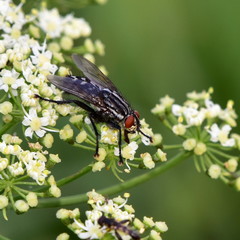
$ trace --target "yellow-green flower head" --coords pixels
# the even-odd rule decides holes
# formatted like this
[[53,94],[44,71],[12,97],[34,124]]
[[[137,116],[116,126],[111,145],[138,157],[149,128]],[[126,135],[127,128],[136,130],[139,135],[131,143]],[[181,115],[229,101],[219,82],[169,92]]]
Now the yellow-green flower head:
[[104,143],[116,145],[118,141],[118,130],[116,129],[111,128],[106,125],[102,125],[101,130],[101,137],[100,141]]
[[220,166],[219,166],[215,164],[213,164],[213,166],[212,164],[208,170],[208,172],[209,176],[213,179],[216,179],[220,177],[221,173],[221,169]]

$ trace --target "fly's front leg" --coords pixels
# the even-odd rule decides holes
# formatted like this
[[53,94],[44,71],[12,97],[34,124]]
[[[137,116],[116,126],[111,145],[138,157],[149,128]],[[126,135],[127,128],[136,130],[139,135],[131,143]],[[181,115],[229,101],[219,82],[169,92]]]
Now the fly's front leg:
[[122,143],[122,130],[120,126],[116,123],[110,122],[107,123],[112,127],[116,129],[118,129],[119,133],[118,145],[119,149],[119,163],[118,161],[119,166],[122,166],[124,162],[122,156],[122,151],[121,147]]

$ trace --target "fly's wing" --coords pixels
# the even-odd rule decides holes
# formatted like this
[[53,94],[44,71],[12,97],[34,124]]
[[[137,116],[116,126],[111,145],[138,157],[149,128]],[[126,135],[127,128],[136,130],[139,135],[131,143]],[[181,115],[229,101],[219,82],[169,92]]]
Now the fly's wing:
[[72,57],[76,65],[83,73],[88,79],[97,85],[103,87],[103,88],[107,88],[113,91],[115,91],[119,93],[117,89],[108,77],[107,77],[100,71],[98,67],[85,58],[79,55],[75,54],[73,54]]
[[63,77],[54,75],[48,75],[47,77],[50,82],[57,87],[67,93],[69,93],[87,102],[96,106],[99,106],[100,101],[99,98],[99,88],[87,82],[85,78],[70,76]]

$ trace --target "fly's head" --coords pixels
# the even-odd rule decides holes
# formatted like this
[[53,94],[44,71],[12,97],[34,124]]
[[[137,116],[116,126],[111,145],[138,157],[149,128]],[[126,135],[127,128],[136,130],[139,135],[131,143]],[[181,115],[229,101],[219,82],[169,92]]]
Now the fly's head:
[[140,116],[138,112],[136,111],[132,111],[131,114],[126,117],[124,121],[124,126],[126,130],[130,133],[134,133],[140,129],[140,122],[139,118]]
[[[140,114],[136,111],[133,111],[125,118],[124,123],[125,131],[128,133],[135,133],[137,131],[146,137],[152,142],[152,140],[151,136],[149,136],[142,132],[140,128],[141,126],[139,118],[140,118]],[[125,137],[125,140],[128,140],[128,138],[126,139]]]

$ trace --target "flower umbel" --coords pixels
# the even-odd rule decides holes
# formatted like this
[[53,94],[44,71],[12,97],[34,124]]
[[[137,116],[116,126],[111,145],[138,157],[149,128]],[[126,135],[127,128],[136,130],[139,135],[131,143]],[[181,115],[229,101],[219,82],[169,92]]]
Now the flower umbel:
[[89,199],[88,202],[91,208],[91,209],[85,212],[86,220],[82,221],[80,217],[80,212],[78,209],[70,210],[64,209],[60,209],[57,213],[57,218],[61,219],[63,223],[81,239],[101,239],[105,237],[109,234],[115,238],[119,236],[123,239],[129,239],[131,238],[136,239],[145,238],[149,237],[149,232],[155,229],[156,234],[159,236],[168,229],[166,224],[163,222],[154,222],[151,218],[152,225],[149,225],[148,221],[144,221],[144,219],[150,219],[145,217],[142,221],[136,218],[135,219],[134,211],[133,207],[126,204],[129,196],[129,194],[124,194],[125,197],[118,196],[118,197],[111,199],[107,199],[102,196],[103,195],[96,193],[94,189],[93,191],[87,193]]
[[[193,154],[195,165],[198,171],[206,171],[211,178],[215,179],[219,178],[226,183],[232,184],[236,179],[238,175],[233,174],[238,171],[238,165],[239,157],[236,153],[230,154],[229,151],[234,150],[239,150],[239,139],[238,134],[232,134],[232,128],[236,126],[236,120],[237,116],[233,108],[233,101],[229,100],[225,109],[212,101],[211,96],[213,89],[211,88],[207,91],[187,93],[187,99],[183,105],[173,104],[173,100],[166,108],[165,100],[161,99],[159,104],[152,110],[174,134],[180,136],[183,140],[182,145],[177,145],[174,147],[182,149]],[[172,146],[166,146],[170,148]]]

